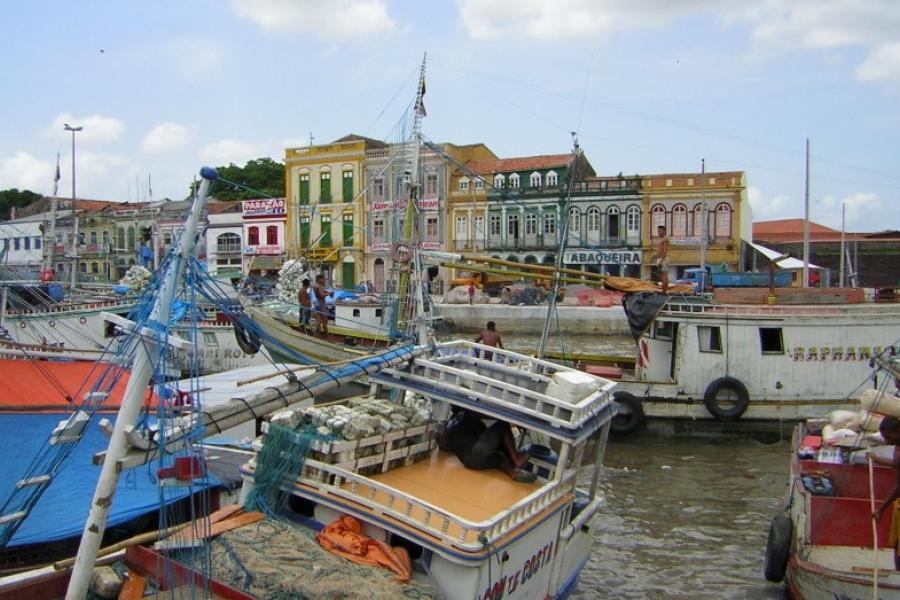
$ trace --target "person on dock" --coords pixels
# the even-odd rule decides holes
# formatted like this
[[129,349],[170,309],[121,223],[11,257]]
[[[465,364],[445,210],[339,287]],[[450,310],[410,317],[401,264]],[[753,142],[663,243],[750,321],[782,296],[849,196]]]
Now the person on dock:
[[469,305],[473,305],[474,298],[476,291],[476,289],[474,283],[470,283],[468,290]]
[[892,519],[890,532],[890,544],[894,551],[894,559],[895,569],[900,570],[900,553],[897,548],[900,543],[900,498],[900,456],[898,456],[897,448],[900,444],[900,419],[892,416],[885,416],[878,427],[885,443],[895,446],[889,459],[870,452],[869,456],[874,463],[893,467],[896,475],[896,484],[890,493],[873,515],[873,517],[877,522],[888,508],[892,506]]
[[[496,330],[496,325],[494,321],[488,321],[486,325],[486,329],[481,332],[475,340],[476,343],[480,343],[489,346],[503,349],[502,339],[500,335]],[[493,356],[493,353],[489,351],[485,351],[484,356],[484,360],[491,360]]]
[[669,241],[667,235],[665,226],[657,226],[657,232],[659,240],[657,244],[657,251],[653,258],[656,262],[659,272],[662,293],[665,294],[668,288],[668,275],[669,261],[668,257]]
[[299,313],[299,326],[302,332],[307,333],[311,333],[311,327],[310,320],[312,308],[312,302],[310,296],[310,280],[306,277],[302,282],[302,286],[298,293],[298,301],[300,306]]
[[529,459],[528,453],[518,451],[515,444],[515,439],[510,425],[503,421],[490,419],[475,412],[453,406],[454,413],[439,438],[439,446],[441,450],[454,453],[465,467],[475,470],[499,468],[509,475],[514,481],[528,483],[535,481],[536,474],[523,469]]
[[326,336],[328,332],[328,312],[326,302],[326,298],[332,294],[326,291],[324,286],[325,282],[325,278],[323,274],[318,274],[315,279],[315,284],[313,290],[315,298],[315,307],[317,327],[323,336]]

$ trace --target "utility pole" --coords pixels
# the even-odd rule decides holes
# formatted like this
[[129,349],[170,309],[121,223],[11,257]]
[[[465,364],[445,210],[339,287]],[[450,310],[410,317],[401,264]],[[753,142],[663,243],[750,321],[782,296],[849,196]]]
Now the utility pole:
[[83,130],[83,126],[77,126],[73,127],[66,123],[63,130],[72,132],[72,212],[74,220],[73,241],[73,254],[71,274],[71,289],[74,290],[77,282],[78,262],[79,230],[79,222],[76,204],[76,188],[75,133]]
[[842,289],[845,285],[845,264],[844,266],[845,258],[845,209],[846,207],[845,202],[842,202],[842,227],[841,231],[840,254],[839,284]]
[[702,224],[700,246],[701,289],[702,291],[706,291],[708,285],[706,273],[706,253],[708,233],[708,218],[705,191],[706,184],[705,169],[705,159],[701,159],[701,218]]
[[809,287],[809,237],[810,233],[809,210],[809,155],[810,145],[808,137],[806,140],[805,179],[805,211],[803,231],[803,266],[802,277],[803,279],[801,287],[805,288]]

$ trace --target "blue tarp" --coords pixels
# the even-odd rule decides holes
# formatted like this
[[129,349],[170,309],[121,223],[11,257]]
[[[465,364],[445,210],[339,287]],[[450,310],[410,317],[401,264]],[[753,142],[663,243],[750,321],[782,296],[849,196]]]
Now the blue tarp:
[[[70,457],[67,463],[13,537],[10,546],[40,543],[81,535],[101,468],[91,463],[93,454],[106,449],[108,441],[93,421],[85,430],[84,438]],[[0,501],[6,499],[41,447],[47,442],[51,430],[68,415],[56,414],[0,414]],[[159,463],[155,462],[121,474],[106,527],[119,525],[137,517],[158,511],[160,494],[155,477]],[[185,497],[190,491],[186,488],[167,487],[165,491],[166,502],[171,502]],[[209,485],[216,485],[218,481],[212,480]]]

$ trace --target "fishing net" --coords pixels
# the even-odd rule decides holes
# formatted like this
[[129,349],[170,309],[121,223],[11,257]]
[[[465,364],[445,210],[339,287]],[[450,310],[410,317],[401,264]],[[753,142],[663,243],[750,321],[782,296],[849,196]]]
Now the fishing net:
[[212,570],[213,578],[257,597],[276,600],[301,598],[386,600],[394,598],[439,599],[444,597],[437,588],[425,582],[415,580],[407,584],[399,584],[393,580],[394,574],[386,570],[358,565],[328,552],[319,546],[310,532],[286,522],[268,519],[256,524],[226,533],[211,542]]
[[271,517],[277,516],[286,505],[289,495],[281,492],[280,487],[284,480],[295,481],[309,453],[312,442],[321,437],[314,426],[305,426],[296,431],[275,423],[270,423],[264,445],[256,457],[255,484],[245,500],[245,509],[262,512]]

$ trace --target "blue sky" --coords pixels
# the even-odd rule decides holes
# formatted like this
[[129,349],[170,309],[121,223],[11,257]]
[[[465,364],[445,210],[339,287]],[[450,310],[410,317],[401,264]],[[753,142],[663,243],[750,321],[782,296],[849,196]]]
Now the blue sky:
[[63,131],[63,122],[85,127],[76,137],[78,196],[112,200],[146,200],[150,173],[154,197],[182,198],[200,165],[238,163],[265,155],[281,160],[286,146],[328,142],[351,132],[387,139],[414,92],[416,70],[425,50],[429,55],[424,133],[434,141],[484,142],[501,157],[559,153],[570,150],[570,131],[579,130],[581,146],[600,175],[698,171],[703,157],[709,170],[745,170],[756,220],[803,216],[805,138],[811,138],[811,218],[839,229],[842,203],[846,204],[848,230],[900,229],[900,3],[893,0],[464,0],[210,0],[138,2],[11,2],[5,3],[0,70],[0,189],[16,187],[49,194],[57,151],[62,158],[61,196],[71,193],[71,135]]

